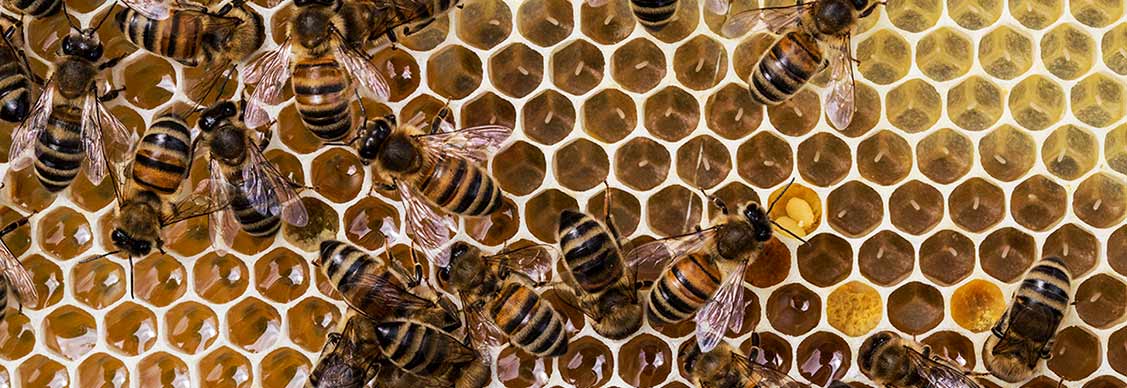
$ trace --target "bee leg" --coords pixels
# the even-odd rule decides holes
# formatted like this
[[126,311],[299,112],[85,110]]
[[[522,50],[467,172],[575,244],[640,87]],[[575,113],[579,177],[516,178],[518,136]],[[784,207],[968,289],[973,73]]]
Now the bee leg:
[[408,26],[404,28],[404,32],[403,32],[405,36],[409,36],[418,31],[424,29],[436,20],[432,17],[414,26],[417,28],[412,29],[412,26]]
[[107,60],[101,64],[98,65],[98,70],[102,70],[116,66],[120,61],[126,57],[126,55],[123,55]]
[[117,98],[120,93],[126,89],[123,87],[121,88],[113,89],[108,91],[102,95],[97,98],[102,103],[111,101]]

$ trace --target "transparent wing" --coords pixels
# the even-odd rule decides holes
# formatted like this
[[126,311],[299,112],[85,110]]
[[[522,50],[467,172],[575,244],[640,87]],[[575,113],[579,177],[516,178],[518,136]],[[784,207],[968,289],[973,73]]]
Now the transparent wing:
[[0,241],[0,271],[2,271],[15,290],[20,299],[21,304],[34,306],[38,304],[38,295],[34,286],[34,282],[30,273],[7,247]]
[[511,134],[513,130],[507,127],[496,125],[483,125],[449,132],[417,136],[429,152],[433,152],[440,155],[461,157],[483,164]]
[[756,387],[761,388],[798,388],[808,386],[798,382],[785,373],[769,367],[753,363],[749,358],[743,355],[733,353],[732,358],[734,366],[747,372],[748,375],[753,377],[753,381],[757,381]]
[[[107,174],[111,165],[123,163],[127,156],[131,156],[134,143],[134,137],[126,127],[111,113],[101,104],[95,95],[91,93],[85,98],[81,124],[83,142],[87,153],[86,168],[87,177],[95,185],[100,184]],[[111,148],[117,157],[111,159],[111,154],[106,152],[108,146],[115,145],[123,146],[118,148]]]
[[848,127],[852,119],[855,110],[854,99],[854,89],[855,83],[850,48],[850,40],[847,36],[831,42],[830,57],[831,84],[826,109],[829,120],[837,129],[844,129]]
[[47,120],[53,107],[53,100],[55,85],[53,81],[49,81],[43,90],[41,96],[31,110],[28,118],[13,132],[12,143],[9,153],[9,157],[12,162],[11,169],[19,170],[30,166],[36,158],[35,145],[40,134],[45,129]]
[[655,280],[668,263],[674,259],[690,253],[700,251],[709,241],[713,241],[716,234],[717,228],[713,227],[689,234],[656,240],[637,247],[626,253],[625,263],[637,273],[637,281]]
[[439,213],[404,183],[400,182],[397,186],[405,208],[408,233],[412,235],[417,243],[427,250],[433,250],[443,245],[450,239],[452,230],[456,229],[456,224],[451,216]]
[[168,0],[123,0],[124,5],[148,18],[155,19],[167,19],[170,15],[171,11],[171,7]]
[[490,317],[486,316],[482,308],[473,306],[466,306],[464,309],[466,317],[467,332],[475,344],[480,344],[487,347],[492,346],[500,346],[506,342],[506,336],[503,332]]
[[705,9],[710,12],[717,15],[723,15],[727,14],[730,8],[730,4],[729,0],[705,0]]
[[[209,233],[212,243],[218,250],[225,251],[232,247],[239,230],[240,226],[228,206],[209,214]],[[232,185],[228,181],[223,173],[218,160],[212,159],[209,163],[209,179],[200,183],[207,186],[212,198],[220,198],[225,199],[230,198]]]
[[730,328],[734,331],[739,331],[742,326],[744,315],[744,290],[742,284],[748,263],[740,263],[733,273],[728,274],[724,282],[710,301],[703,306],[697,313],[695,318],[697,325],[696,331],[698,344],[703,352],[709,352],[718,345],[723,338],[726,331]]
[[[208,181],[208,183],[199,185],[189,196],[179,201],[172,204],[173,209],[169,214],[162,216],[161,223],[162,227],[188,219],[200,216],[209,215],[226,207],[230,204],[230,198],[216,198],[212,197],[212,189],[209,185],[221,183],[214,181]],[[233,186],[221,189],[229,191],[234,190]]]
[[544,281],[551,271],[554,260],[553,250],[543,245],[535,245],[498,253],[494,257],[501,260],[506,267],[515,271],[526,275],[530,278],[536,281]]
[[339,42],[333,46],[336,53],[336,57],[344,66],[353,77],[365,88],[371,91],[377,96],[380,101],[387,101],[390,96],[390,89],[386,80],[376,66],[362,53],[348,46],[344,43]]
[[591,7],[600,7],[604,6],[609,3],[609,0],[587,0],[586,3]]
[[[364,294],[364,302],[384,307],[390,311],[400,309],[407,311],[417,311],[435,306],[432,302],[415,295],[395,281],[378,273],[369,271],[355,274],[355,288],[372,290]],[[357,311],[361,313],[372,310],[369,306],[355,306],[350,298],[345,298],[346,302]],[[387,317],[376,317],[368,316],[367,318],[381,320]],[[384,272],[388,277],[392,274]]]
[[244,79],[246,83],[256,85],[245,108],[244,117],[244,123],[251,128],[256,128],[266,124],[271,120],[263,108],[262,104],[274,104],[278,103],[287,79],[291,76],[291,70],[290,63],[292,58],[291,41],[288,39],[273,51],[267,52],[250,65]]
[[750,33],[765,30],[778,34],[795,25],[799,20],[803,13],[813,9],[814,2],[790,6],[750,9],[731,15],[722,27],[721,34],[730,38],[738,38]]
[[937,362],[927,358],[917,350],[905,345],[908,355],[909,363],[920,371],[922,376],[926,381],[930,382],[930,386],[938,388],[979,388],[982,386],[968,376],[965,372],[952,367],[944,363]]
[[302,227],[308,224],[308,214],[298,194],[293,186],[262,153],[257,146],[248,137],[246,147],[248,154],[248,158],[242,167],[243,183],[243,191],[247,196],[248,202],[258,211],[263,214],[280,216],[283,220],[292,225]]

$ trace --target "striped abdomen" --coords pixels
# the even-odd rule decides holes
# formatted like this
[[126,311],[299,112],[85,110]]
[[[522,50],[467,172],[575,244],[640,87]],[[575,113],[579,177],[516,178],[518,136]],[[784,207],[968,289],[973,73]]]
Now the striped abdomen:
[[28,115],[31,107],[30,88],[30,81],[19,58],[15,54],[15,48],[0,47],[0,119],[10,122],[22,122]]
[[42,184],[48,191],[57,192],[67,188],[77,175],[86,156],[81,133],[81,124],[82,108],[64,103],[57,103],[53,108],[47,120],[45,128],[41,131],[36,144],[36,151],[37,157],[34,164],[37,177]]
[[567,266],[580,289],[588,293],[597,293],[620,281],[624,274],[623,259],[614,239],[603,224],[588,215],[570,210],[564,210],[561,214],[559,228],[559,241]]
[[231,196],[230,208],[243,231],[254,237],[271,237],[280,229],[281,223],[280,215],[269,215],[260,213],[248,199],[244,191],[243,179],[241,166],[230,166],[225,168],[224,173],[229,183],[236,187]]
[[636,18],[640,24],[647,28],[654,29],[659,29],[670,23],[673,19],[676,13],[678,5],[678,0],[630,0],[631,8]]
[[[1017,318],[1010,322],[1011,329],[1034,341],[1048,341],[1055,335],[1056,329],[1070,305],[1071,283],[1071,276],[1069,270],[1059,258],[1049,257],[1043,259],[1031,269],[1022,282],[1016,292],[1014,305],[1009,313],[1009,319]],[[1023,309],[1042,312],[1037,314],[1027,314],[1023,316],[1045,321],[1027,325],[1037,330],[1021,330],[1028,324],[1021,319],[1024,313]]]
[[648,300],[647,312],[652,322],[663,324],[680,322],[695,314],[705,303],[709,301],[721,285],[722,279],[722,274],[719,268],[710,257],[702,255],[689,255],[676,259],[664,270],[647,295]]
[[352,123],[352,111],[350,102],[354,98],[350,75],[332,56],[315,59],[299,61],[295,67],[292,77],[293,90],[298,112],[307,129],[320,138],[326,140],[340,140],[350,131]]
[[564,321],[557,312],[532,289],[518,283],[510,282],[503,287],[489,307],[489,313],[499,328],[509,336],[510,342],[537,357],[553,357],[561,355],[567,352],[568,335],[565,330]]
[[482,216],[490,214],[500,209],[502,202],[500,189],[484,169],[463,158],[449,157],[438,160],[430,173],[417,187],[418,191],[434,205],[450,213],[465,216]]
[[205,30],[205,21],[209,16],[193,11],[173,10],[167,19],[162,20],[149,18],[127,7],[116,16],[120,29],[129,41],[135,45],[161,56],[175,60],[185,65],[194,66],[198,64],[201,51],[201,37]]
[[59,12],[63,4],[63,0],[4,0],[5,4],[10,8],[17,10],[21,13],[36,18],[41,18],[53,15]]
[[448,353],[465,346],[454,338],[436,327],[412,321],[395,320],[379,323],[376,328],[376,335],[382,352],[392,364],[404,370],[420,376],[429,377],[443,377],[448,375],[455,369],[463,365],[447,362]]
[[748,82],[752,97],[759,103],[767,105],[779,104],[795,94],[818,72],[826,65],[820,48],[814,37],[808,33],[800,31],[791,31],[785,34],[765,52],[757,64]]
[[9,303],[10,299],[17,297],[14,292],[10,292],[13,290],[9,290],[9,283],[7,277],[0,275],[0,322],[6,317]]
[[158,117],[144,134],[137,147],[132,166],[132,176],[134,181],[143,187],[163,195],[169,195],[175,193],[188,174],[188,167],[191,161],[191,134],[187,123],[181,118],[171,115]]

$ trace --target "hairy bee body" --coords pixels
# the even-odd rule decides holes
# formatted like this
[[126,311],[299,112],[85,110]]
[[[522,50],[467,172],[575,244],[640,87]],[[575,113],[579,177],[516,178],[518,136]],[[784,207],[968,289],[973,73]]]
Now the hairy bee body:
[[163,195],[169,195],[174,193],[179,189],[181,182],[188,176],[188,167],[191,161],[191,136],[189,126],[183,119],[173,115],[165,115],[156,119],[143,135],[137,147],[132,167],[132,176],[134,181],[143,187]]
[[[412,25],[416,28],[421,28],[457,5],[458,0],[405,0],[388,9],[381,9],[376,24],[381,27],[373,32],[377,34],[389,32],[405,25]],[[412,31],[410,26],[408,32]]]
[[265,40],[265,30],[261,16],[239,3],[226,6],[220,14],[214,14],[202,8],[173,9],[165,19],[154,19],[146,16],[139,11],[127,8],[116,14],[116,22],[127,39],[135,45],[188,66],[193,66],[224,61],[241,61],[258,49]]
[[43,18],[52,16],[60,12],[63,6],[63,0],[3,0],[5,7],[16,11],[21,14],[36,18]]
[[48,118],[46,128],[41,132],[36,145],[36,151],[40,156],[34,163],[36,175],[41,184],[50,192],[58,192],[67,188],[77,175],[85,158],[85,151],[81,137],[81,129],[82,107],[72,100],[61,100],[53,108]]
[[954,362],[938,354],[932,353],[929,348],[911,340],[907,340],[895,333],[888,331],[882,331],[871,336],[864,341],[858,352],[858,361],[862,373],[878,384],[906,388],[981,388],[979,384],[969,377],[966,371],[958,368]]
[[[467,359],[464,355],[476,352],[460,342],[447,333],[433,326],[408,320],[392,320],[377,324],[376,331],[381,351],[390,363],[414,375],[451,383],[455,388],[474,388],[486,386],[492,377],[489,366],[480,360],[481,355]],[[460,360],[454,361],[455,356]]]
[[630,0],[631,9],[639,23],[648,29],[655,30],[661,29],[670,23],[676,15],[679,0]]
[[[28,117],[31,107],[31,80],[20,55],[22,48],[8,46],[0,49],[0,120],[11,122],[21,122]],[[14,33],[16,29],[11,29],[10,32]],[[10,33],[5,30],[5,34]]]
[[720,287],[723,281],[723,275],[720,268],[710,255],[692,254],[677,259],[664,270],[647,295],[647,314],[653,323],[664,324],[680,322],[693,316],[704,304],[708,302]]
[[318,58],[299,58],[294,68],[292,81],[297,111],[307,129],[320,138],[326,140],[337,140],[345,137],[352,128],[353,111],[350,103],[355,97],[351,77],[343,66],[332,55]]
[[374,322],[360,315],[351,315],[341,333],[330,333],[314,368],[310,373],[306,388],[361,388],[375,377],[378,368],[372,366],[386,363],[381,356]]
[[755,67],[749,81],[751,94],[754,100],[765,105],[775,105],[787,100],[795,94],[828,64],[814,35],[802,30],[793,30],[786,33],[768,49]]
[[1032,377],[1038,370],[1038,364],[1049,357],[1057,331],[1070,305],[1071,296],[1071,274],[1062,260],[1056,256],[1043,259],[1029,271],[1016,292],[1010,306],[994,328],[984,347],[983,361],[994,376],[1009,382],[1019,382]]
[[622,254],[616,238],[612,234],[607,226],[587,215],[576,211],[566,210],[561,213],[558,236],[567,270],[561,274],[575,291],[580,307],[595,320],[593,327],[600,334],[611,339],[622,339],[637,331],[641,326],[643,313],[638,301],[633,282],[627,277]]
[[504,284],[496,296],[486,307],[490,316],[501,330],[508,335],[513,344],[537,357],[556,357],[567,353],[568,337],[563,318],[543,299],[531,288],[514,280]]
[[228,120],[207,132],[208,142],[214,157],[218,157],[220,172],[235,189],[231,191],[230,208],[243,231],[254,237],[266,237],[273,236],[280,228],[282,220],[280,215],[274,214],[265,214],[256,209],[247,196],[243,164],[251,163],[247,155],[247,145],[246,138],[248,129],[241,125],[237,125]]

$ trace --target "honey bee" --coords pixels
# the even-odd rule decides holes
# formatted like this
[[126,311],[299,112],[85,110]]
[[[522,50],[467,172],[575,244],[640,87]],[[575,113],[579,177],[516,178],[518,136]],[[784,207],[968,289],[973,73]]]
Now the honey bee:
[[592,318],[594,331],[605,337],[616,340],[625,338],[639,329],[642,324],[643,312],[638,300],[635,283],[624,266],[618,234],[608,216],[603,223],[587,214],[565,209],[560,215],[558,238],[567,271],[559,272],[567,286],[565,292],[575,296],[579,309]]
[[[871,14],[882,2],[875,0],[819,0],[808,3],[800,2],[794,6],[758,8],[745,11],[730,16],[722,28],[722,34],[729,37],[739,37],[751,31],[765,30],[782,35],[760,58],[747,82],[753,99],[762,104],[775,105],[785,101],[795,94],[819,72],[828,66],[831,80],[830,91],[826,99],[825,109],[830,121],[838,128],[843,129],[849,126],[855,110],[854,92],[855,82],[853,75],[851,48],[851,33],[858,20]],[[728,13],[728,0],[708,0],[709,8],[720,14]]]
[[[19,260],[9,249],[4,242],[0,240],[0,322],[6,317],[7,309],[14,302],[19,303],[21,310],[23,305],[35,305],[38,301],[38,296],[31,273],[25,268]],[[26,216],[9,224],[0,231],[0,238],[29,223],[30,216]]]
[[249,127],[258,127],[270,121],[261,104],[278,104],[285,82],[292,76],[292,86],[298,113],[307,129],[323,140],[336,140],[344,138],[352,129],[354,113],[351,104],[355,94],[354,81],[376,95],[379,100],[385,101],[390,93],[387,81],[363,51],[360,44],[368,39],[373,27],[358,15],[374,13],[371,9],[364,12],[365,5],[339,0],[316,1],[304,0],[295,2],[297,9],[289,21],[287,38],[278,48],[265,54],[251,64],[244,80],[249,84],[256,84],[247,107],[245,121]]
[[[639,24],[648,29],[653,30],[660,30],[672,22],[677,14],[679,0],[630,0],[630,6],[631,10]],[[601,7],[609,3],[609,0],[587,0],[588,5],[592,7]]]
[[378,374],[384,362],[377,339],[375,322],[361,315],[351,315],[341,332],[330,333],[314,368],[309,376],[307,387],[312,388],[362,388]]
[[[107,110],[102,103],[117,97],[118,89],[99,95],[96,84],[99,72],[115,65],[121,57],[98,63],[104,51],[102,44],[95,35],[97,27],[70,34],[62,40],[62,56],[55,66],[41,96],[31,109],[28,117],[13,133],[10,154],[12,158],[12,169],[19,170],[34,164],[36,177],[48,191],[58,192],[68,187],[84,164],[87,178],[97,186],[106,176],[111,160],[105,150],[106,146],[119,145],[124,148],[131,148],[133,136],[118,119]],[[114,155],[129,155],[130,151]]]
[[15,13],[29,16],[35,18],[48,18],[60,13],[65,6],[64,0],[3,0],[3,6]]
[[[406,208],[406,222],[408,230],[419,244],[431,251],[446,243],[455,224],[451,215],[470,217],[486,216],[499,210],[503,202],[500,188],[482,165],[486,163],[490,154],[511,135],[512,129],[496,125],[486,125],[456,130],[442,118],[445,114],[440,112],[429,126],[424,124],[421,113],[404,125],[398,125],[396,117],[391,115],[369,121],[351,142],[358,155],[365,164],[374,163],[373,175],[377,185],[398,191]],[[446,214],[439,214],[434,208],[440,209]],[[429,133],[423,131],[430,127]]]
[[478,388],[487,385],[492,377],[489,359],[490,355],[487,348],[475,349],[457,340],[446,332],[430,325],[411,320],[398,319],[376,323],[376,333],[382,354],[391,364],[423,380],[428,387]]
[[[244,60],[261,46],[265,39],[265,30],[262,17],[245,5],[245,0],[234,0],[213,12],[204,7],[188,2],[181,2],[179,7],[171,7],[166,3],[154,0],[133,0],[125,2],[127,8],[117,13],[115,20],[119,28],[130,42],[137,46],[161,56],[174,60],[186,66],[211,65],[224,68],[227,64]],[[217,76],[223,72],[212,72]]]
[[726,342],[721,341],[711,350],[707,352],[702,352],[699,346],[695,343],[678,356],[679,361],[689,376],[689,381],[698,388],[792,388],[807,387],[786,374],[777,370],[757,364],[734,348]]
[[949,359],[931,351],[930,347],[905,339],[891,331],[883,331],[873,335],[866,339],[859,350],[858,359],[862,373],[879,384],[904,388],[979,388],[982,386],[971,378],[969,373]]
[[984,348],[984,363],[993,375],[1005,381],[1014,383],[1028,379],[1039,370],[1039,362],[1050,357],[1056,333],[1069,307],[1071,288],[1071,274],[1059,257],[1049,257],[1041,260],[1026,276],[1017,290],[1011,305],[992,330],[992,336],[987,338]]
[[3,47],[0,47],[0,120],[16,123],[22,122],[28,116],[31,106],[32,83],[39,81],[32,71],[21,44],[17,44],[17,35],[22,27],[20,21],[5,15],[0,15],[0,29],[3,35]]
[[457,6],[458,0],[371,0],[375,5],[377,18],[374,23],[377,27],[374,32],[376,36],[386,34],[392,42],[398,41],[395,32],[399,27],[407,26],[403,29],[403,35],[409,35],[421,30],[428,26],[444,13],[449,11]]
[[[461,326],[454,305],[444,298],[434,302],[411,293],[407,288],[414,288],[423,283],[422,268],[417,259],[413,276],[393,258],[387,261],[371,256],[348,244],[334,240],[326,240],[321,243],[319,257],[312,263],[321,269],[348,305],[368,318],[378,322],[390,319],[410,317],[452,332]],[[390,258],[390,250],[386,250]]]
[[[719,198],[711,198],[721,212],[712,222],[712,227],[683,235],[660,239],[637,247],[627,254],[626,264],[638,269],[640,279],[648,280],[655,270],[660,272],[646,296],[648,316],[653,323],[664,324],[680,322],[695,314],[697,342],[703,352],[711,351],[720,341],[727,329],[739,331],[743,324],[744,304],[744,292],[742,284],[747,267],[761,253],[765,243],[773,237],[772,220],[767,216],[780,196],[766,210],[753,202],[742,204],[733,214]],[[779,225],[781,230],[797,238],[794,234]]]
[[505,251],[489,256],[483,254],[478,248],[463,242],[455,242],[438,258],[439,279],[454,289],[462,300],[467,330],[474,343],[490,346],[501,345],[506,337],[515,346],[536,357],[556,357],[566,353],[570,334],[561,315],[545,300],[540,297],[535,290],[536,282],[532,279],[541,279],[550,271],[552,256],[536,246]]
[[230,207],[211,213],[211,225],[212,241],[231,246],[240,228],[248,234],[257,237],[267,237],[275,235],[283,220],[294,226],[305,226],[308,221],[307,212],[292,183],[264,156],[261,150],[268,142],[255,142],[255,132],[242,124],[242,108],[232,101],[223,101],[202,112],[199,119],[200,137],[208,149],[210,179],[214,184],[209,184],[214,198],[229,198]]

